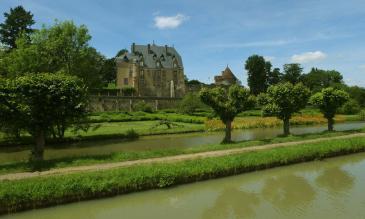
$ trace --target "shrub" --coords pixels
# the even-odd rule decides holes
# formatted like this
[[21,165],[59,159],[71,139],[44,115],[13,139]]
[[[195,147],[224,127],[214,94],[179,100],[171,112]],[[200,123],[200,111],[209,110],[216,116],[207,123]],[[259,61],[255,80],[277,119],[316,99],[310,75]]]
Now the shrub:
[[140,102],[136,103],[133,107],[134,111],[139,111],[143,112],[152,113],[153,111],[153,109],[151,105],[144,102]]
[[122,94],[125,96],[133,96],[133,95],[136,91],[136,89],[132,87],[125,87],[123,88],[122,89]]
[[355,114],[359,113],[361,109],[359,104],[356,100],[352,99],[351,99],[343,105],[339,110],[339,114],[340,113],[348,115]]
[[184,96],[184,97],[180,102],[178,106],[178,111],[181,113],[189,114],[190,115],[197,111],[197,109],[205,107],[204,106],[204,105],[201,101],[198,95],[193,93],[189,93]]

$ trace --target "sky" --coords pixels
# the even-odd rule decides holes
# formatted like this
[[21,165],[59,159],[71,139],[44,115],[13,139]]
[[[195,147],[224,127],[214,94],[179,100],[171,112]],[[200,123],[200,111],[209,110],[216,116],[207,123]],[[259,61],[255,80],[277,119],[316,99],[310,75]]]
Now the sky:
[[303,1],[285,0],[181,0],[128,0],[62,0],[58,1],[50,0],[0,0],[0,22],[4,22],[4,18],[1,14],[18,5],[22,6],[33,13],[37,29],[43,25],[52,25],[56,19],[61,21],[72,20],[78,25],[83,24],[87,26],[92,37],[90,44],[107,57],[112,57],[121,49],[125,48],[130,49],[131,43],[142,44],[154,43],[158,45],[165,45],[174,46],[183,59],[185,73],[189,79],[196,79],[208,83],[213,82],[214,76],[220,73],[228,65],[236,76],[247,85],[247,74],[244,68],[245,61],[250,55],[257,54],[263,56],[272,63],[274,67],[282,68],[284,63],[300,63],[304,68],[304,72],[308,72],[312,67],[330,70],[336,70],[342,73],[347,84],[365,86],[365,0],[307,0]]

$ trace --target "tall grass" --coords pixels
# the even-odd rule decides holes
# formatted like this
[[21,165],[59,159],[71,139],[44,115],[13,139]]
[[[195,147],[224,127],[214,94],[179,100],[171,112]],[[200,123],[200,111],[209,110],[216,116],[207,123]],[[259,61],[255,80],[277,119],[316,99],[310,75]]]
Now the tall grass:
[[[282,125],[282,121],[274,117],[246,117],[242,118],[238,116],[233,122],[232,127],[235,129],[263,128],[276,127]],[[328,122],[323,116],[319,115],[299,115],[294,117],[289,121],[293,125],[307,125],[324,124]],[[217,119],[205,120],[205,129],[210,131],[223,130],[226,126],[219,120]],[[345,122],[346,120],[344,116],[339,115],[335,117],[335,122]]]
[[172,163],[166,163],[150,165],[145,165],[102,171],[48,177],[44,177],[13,181],[5,181],[0,183],[0,213],[7,213],[77,201],[83,200],[92,199],[148,189],[169,187],[173,185],[198,181],[236,174],[278,166],[352,153],[365,151],[365,137],[359,137],[350,139],[332,140],[323,142],[306,144],[288,147],[221,157],[209,158]]

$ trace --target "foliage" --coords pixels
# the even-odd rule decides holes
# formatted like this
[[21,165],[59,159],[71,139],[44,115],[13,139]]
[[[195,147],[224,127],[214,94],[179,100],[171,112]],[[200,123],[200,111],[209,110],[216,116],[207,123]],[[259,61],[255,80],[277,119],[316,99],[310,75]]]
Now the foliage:
[[34,24],[33,15],[30,11],[26,11],[22,6],[18,6],[14,8],[10,8],[10,12],[5,12],[4,15],[5,19],[4,23],[0,23],[0,42],[5,45],[11,49],[16,48],[16,42],[17,38],[21,35],[27,39],[29,39],[29,36],[34,30],[30,27]]
[[304,85],[311,89],[312,92],[317,92],[321,91],[322,88],[326,88],[332,86],[332,87],[343,83],[342,78],[343,80],[343,78],[340,72],[333,70],[323,70],[315,68],[312,68],[310,72],[308,74],[304,74],[302,77],[302,82],[303,80]]
[[125,96],[132,96],[136,93],[136,89],[133,87],[124,87],[120,90],[122,90],[122,94]]
[[264,114],[269,115],[274,115],[279,119],[283,120],[284,124],[284,135],[290,134],[289,125],[289,121],[294,113],[298,112],[306,106],[308,100],[310,95],[310,90],[300,83],[295,85],[288,82],[280,84],[271,86],[268,88],[266,96],[262,96],[260,101],[264,106],[263,110]]
[[303,69],[300,65],[301,64],[295,63],[291,63],[293,64],[286,64],[283,66],[284,72],[283,77],[283,81],[289,82],[293,84],[299,83],[301,80]]
[[349,94],[351,98],[355,100],[363,107],[365,106],[365,88],[357,86],[350,86],[352,87],[348,87],[346,90]]
[[2,182],[0,186],[0,213],[5,213],[54,205],[58,204],[103,197],[143,190],[165,187],[185,183],[192,182],[247,172],[279,166],[353,153],[365,151],[365,137],[358,137],[349,139],[337,139],[313,143],[305,143],[290,147],[275,148],[258,152],[252,152],[227,156],[191,160],[173,163],[167,163],[139,165],[131,167],[91,172],[77,173],[59,176],[37,178]]
[[340,113],[348,115],[351,115],[359,113],[361,110],[361,108],[357,101],[353,99],[349,99],[346,103],[344,103],[342,107],[339,110]]
[[119,57],[129,52],[128,51],[127,49],[122,49],[118,51],[115,57]]
[[200,109],[205,107],[203,103],[201,101],[198,94],[189,92],[191,93],[187,93],[180,102],[178,106],[178,111],[181,113],[191,115],[199,109]]
[[268,74],[267,77],[268,77],[267,80],[268,86],[275,85],[281,82],[283,75],[282,77],[282,73],[281,73],[279,68],[274,68],[271,72],[271,70],[266,73]]
[[82,82],[75,77],[59,74],[31,74],[13,79],[8,79],[3,81],[0,87],[0,100],[3,104],[0,107],[0,117],[2,118],[1,127],[14,127],[25,130],[32,135],[35,140],[36,144],[33,150],[32,158],[38,160],[43,158],[43,153],[46,136],[57,130],[58,137],[63,137],[65,130],[73,124],[78,124],[86,118],[87,96],[87,91]]
[[249,90],[244,88],[237,85],[233,85],[228,88],[228,90],[221,87],[211,88],[213,89],[203,88],[200,92],[200,97],[203,103],[204,103],[212,108],[226,126],[226,134],[223,143],[231,142],[231,124],[235,117],[241,112],[249,109],[254,107],[255,101],[253,97],[249,95]]
[[[265,92],[267,88],[267,71],[270,71],[271,67],[271,63],[265,61],[265,59],[261,56],[257,55],[253,55],[247,58],[245,65],[245,69],[247,70],[248,79],[248,85],[252,94],[256,95],[262,92]],[[266,68],[270,67],[270,69]]]
[[82,79],[89,87],[101,85],[101,72],[105,58],[97,52],[94,48],[90,47],[88,43],[91,38],[86,27],[82,25],[77,27],[72,21],[67,21],[63,22],[56,22],[53,26],[49,27],[44,26],[30,35],[30,44],[25,37],[21,37],[16,41],[17,49],[12,50],[4,59],[4,63],[7,71],[12,78],[20,75],[24,75],[30,72],[35,73],[43,72],[56,73],[60,71],[70,75],[75,75]]
[[333,131],[333,123],[334,123],[333,119],[336,113],[340,107],[348,101],[349,97],[349,96],[345,91],[336,89],[329,87],[330,88],[326,88],[322,89],[322,91],[315,94],[311,97],[310,102],[312,104],[316,106],[320,109],[324,116],[328,121],[328,129],[329,131]]
[[147,103],[143,102],[145,101],[141,101],[133,105],[133,110],[135,111],[139,111],[148,113],[152,113],[153,111],[153,109],[151,105]]

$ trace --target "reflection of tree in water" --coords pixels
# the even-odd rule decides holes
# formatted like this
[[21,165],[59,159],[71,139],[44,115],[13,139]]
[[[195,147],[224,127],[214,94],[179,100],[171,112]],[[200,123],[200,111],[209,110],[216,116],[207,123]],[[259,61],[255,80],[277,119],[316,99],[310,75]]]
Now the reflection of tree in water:
[[237,188],[228,188],[223,190],[216,200],[215,205],[211,208],[206,210],[203,216],[204,219],[225,218],[229,218],[233,216],[235,218],[252,218],[255,214],[255,208],[260,202],[259,198],[258,198],[257,194],[248,192],[242,191]]
[[325,169],[321,175],[317,177],[316,181],[317,185],[328,190],[329,192],[333,193],[344,192],[349,190],[353,187],[354,183],[354,178],[345,171],[343,170],[339,167],[332,167],[334,168]]
[[264,182],[265,184],[262,190],[262,194],[264,198],[278,208],[288,208],[293,207],[299,205],[305,205],[310,203],[315,197],[315,192],[313,188],[309,185],[305,178],[299,176],[291,175],[283,176],[275,178],[270,178]]

